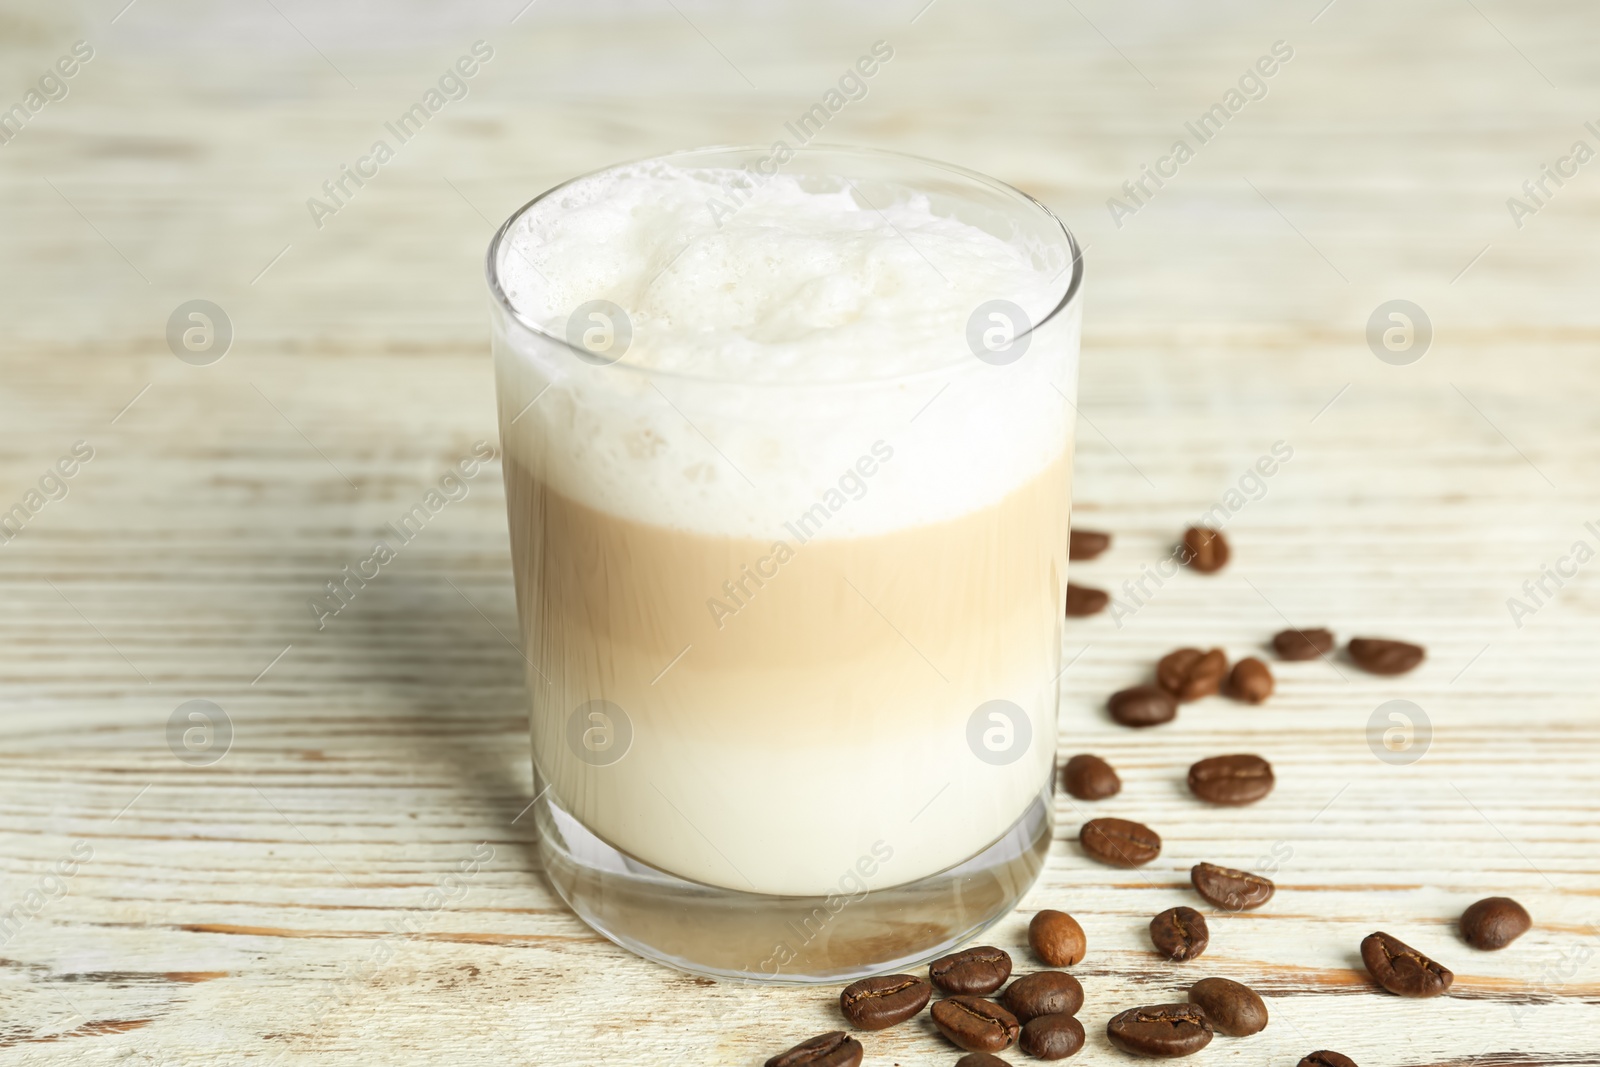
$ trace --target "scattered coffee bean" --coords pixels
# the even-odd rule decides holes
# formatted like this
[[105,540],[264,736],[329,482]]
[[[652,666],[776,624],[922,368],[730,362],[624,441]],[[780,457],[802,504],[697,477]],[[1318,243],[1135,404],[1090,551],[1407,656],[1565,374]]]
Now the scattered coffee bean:
[[1084,1026],[1070,1014],[1046,1014],[1034,1018],[1026,1023],[1021,1030],[1019,1046],[1024,1053],[1039,1059],[1054,1060],[1070,1057],[1082,1049],[1085,1039]]
[[974,995],[986,995],[1000,988],[1011,974],[1012,958],[1004,951],[991,946],[980,946],[966,949],[940,958],[930,963],[929,976],[934,985],[946,993]]
[[1271,792],[1275,781],[1271,764],[1257,755],[1238,754],[1208,758],[1192,765],[1188,773],[1188,783],[1191,790],[1200,799],[1217,805],[1239,806],[1249,804],[1259,800]]
[[1107,1035],[1112,1044],[1124,1051],[1138,1055],[1168,1058],[1191,1055],[1208,1045],[1214,1032],[1202,1008],[1191,1004],[1165,1004],[1131,1009],[1114,1016],[1107,1025]]
[[1063,772],[1063,783],[1067,792],[1077,799],[1090,801],[1103,799],[1116,795],[1121,789],[1120,779],[1113,768],[1103,759],[1092,754],[1078,754],[1068,759]]
[[1228,671],[1228,663],[1225,653],[1220,649],[1213,649],[1207,652],[1192,648],[1182,648],[1168,654],[1158,662],[1156,672],[1159,686],[1182,702],[1191,702],[1217,693]]
[[840,996],[840,1009],[853,1026],[865,1030],[880,1030],[895,1025],[916,1015],[925,1007],[932,993],[932,985],[920,976],[898,974],[865,978],[846,987]]
[[1163,911],[1152,919],[1149,925],[1151,939],[1158,953],[1170,960],[1181,962],[1191,960],[1201,955],[1209,944],[1209,932],[1204,916],[1192,908],[1180,906]]
[[1133,727],[1143,727],[1161,724],[1172,720],[1177,712],[1177,701],[1164,689],[1157,686],[1142,685],[1119,691],[1109,699],[1108,708],[1112,718],[1122,725]]
[[1441,995],[1449,989],[1453,981],[1453,972],[1385,933],[1376,931],[1361,942],[1361,954],[1366,967],[1378,984],[1388,991],[1402,997],[1427,998]]
[[1052,967],[1070,966],[1080,961],[1084,956],[1086,949],[1086,938],[1081,926],[1070,914],[1045,908],[1035,915],[1029,924],[1029,942],[1034,953],[1043,962]]
[[1111,542],[1111,536],[1106,533],[1092,530],[1075,528],[1070,531],[1069,540],[1069,560],[1092,560],[1107,550]]
[[1314,1052],[1301,1059],[1296,1067],[1357,1067],[1354,1061],[1337,1052],[1324,1050]]
[[1229,675],[1227,688],[1229,695],[1238,700],[1253,704],[1260,704],[1273,694],[1275,687],[1275,681],[1267,665],[1257,658],[1248,657],[1237,662]]
[[1203,527],[1192,527],[1184,531],[1182,561],[1198,572],[1208,574],[1217,572],[1228,563],[1231,553],[1229,545],[1221,532]]
[[1207,901],[1220,908],[1235,912],[1255,909],[1267,903],[1275,892],[1275,884],[1267,878],[1247,872],[1204,862],[1191,867],[1191,882],[1198,893]]
[[765,1061],[765,1067],[857,1067],[861,1062],[864,1050],[860,1042],[841,1031],[835,1031],[811,1038]]
[[1012,1046],[1019,1033],[1021,1024],[1004,1008],[995,1002],[977,997],[961,995],[937,1001],[932,1008],[932,1018],[938,1030],[953,1043],[964,1050],[976,1052],[996,1052]]
[[1332,632],[1324,628],[1313,628],[1304,630],[1292,629],[1281,631],[1272,637],[1272,644],[1278,656],[1284,660],[1299,661],[1315,659],[1331,652],[1336,642]]
[[1153,831],[1140,823],[1118,818],[1101,818],[1088,821],[1080,829],[1080,845],[1090,857],[1108,865],[1120,867],[1132,867],[1141,866],[1156,858],[1160,854],[1161,838]]
[[1067,583],[1065,614],[1069,617],[1084,617],[1099,613],[1108,605],[1110,598],[1106,592],[1097,588]]
[[1234,1037],[1253,1035],[1265,1029],[1269,1021],[1267,1009],[1260,996],[1247,986],[1225,978],[1209,977],[1196,982],[1189,990],[1190,1001],[1201,1007],[1216,1031]]
[[1010,1067],[1008,1061],[988,1053],[972,1052],[964,1055],[957,1060],[955,1067]]
[[1490,897],[1475,902],[1466,909],[1460,920],[1460,931],[1467,943],[1476,949],[1495,950],[1503,948],[1528,931],[1533,924],[1529,913],[1515,900],[1505,897]]
[[1083,1004],[1083,988],[1076,978],[1061,971],[1044,971],[1028,975],[1012,982],[999,1001],[1023,1024],[1039,1016],[1056,1014],[1075,1015]]
[[1352,638],[1347,647],[1350,658],[1355,665],[1368,672],[1381,675],[1396,675],[1406,673],[1420,664],[1425,659],[1425,650],[1420,646],[1396,640],[1376,638]]

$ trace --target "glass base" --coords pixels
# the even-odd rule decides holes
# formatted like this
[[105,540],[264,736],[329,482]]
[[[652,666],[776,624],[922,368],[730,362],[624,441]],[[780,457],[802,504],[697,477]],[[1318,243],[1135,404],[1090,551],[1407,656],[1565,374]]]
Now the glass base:
[[982,852],[955,866],[908,884],[869,891],[858,897],[782,896],[749,893],[687,881],[641,862],[599,839],[547,795],[534,805],[540,854],[548,880],[575,913],[598,932],[638,955],[687,972],[719,978],[783,984],[835,983],[906,968],[941,955],[973,937],[1009,912],[1031,886],[1042,869],[1053,835],[1054,809],[1049,784],[1010,828]]

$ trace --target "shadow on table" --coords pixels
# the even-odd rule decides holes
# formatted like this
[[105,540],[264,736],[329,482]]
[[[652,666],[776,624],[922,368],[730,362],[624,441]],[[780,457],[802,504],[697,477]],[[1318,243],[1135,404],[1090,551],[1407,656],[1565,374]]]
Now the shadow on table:
[[359,689],[358,703],[371,727],[362,741],[377,745],[411,787],[412,796],[428,801],[431,811],[417,813],[420,818],[460,835],[465,844],[484,841],[516,848],[522,869],[538,870],[533,821],[527,810],[533,794],[527,723],[527,701],[510,574],[472,560],[444,571],[427,558],[400,559],[383,570],[327,628],[339,682]]

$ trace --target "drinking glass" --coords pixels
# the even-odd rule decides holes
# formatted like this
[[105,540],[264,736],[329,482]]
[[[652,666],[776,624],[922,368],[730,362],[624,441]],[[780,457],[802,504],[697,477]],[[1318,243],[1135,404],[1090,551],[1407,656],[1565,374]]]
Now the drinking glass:
[[[565,210],[571,182],[528,202],[503,225],[488,249],[493,345],[512,554],[529,698],[539,852],[550,884],[587,924],[636,953],[695,973],[774,982],[833,982],[906,966],[946,951],[1009,912],[1036,878],[1052,838],[1082,266],[1074,238],[1048,209],[1012,187],[959,167],[877,150],[803,147],[777,165],[769,148],[712,148],[662,157],[671,166],[719,175],[742,169],[757,197],[763,176],[779,170],[813,192],[849,192],[863,212],[923,197],[932,211],[1022,247],[1049,294],[1030,314],[1018,294],[999,293],[973,308],[963,330],[933,337],[907,317],[903,344],[924,346],[917,373],[877,373],[871,358],[848,380],[678,372],[629,363],[630,310],[596,298],[554,326],[515,304],[508,281],[533,222]],[[929,260],[928,286],[949,284]]]

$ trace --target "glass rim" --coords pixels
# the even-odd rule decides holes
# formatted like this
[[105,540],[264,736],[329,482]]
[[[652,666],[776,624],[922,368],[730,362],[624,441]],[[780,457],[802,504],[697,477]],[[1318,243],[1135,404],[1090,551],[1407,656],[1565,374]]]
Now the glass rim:
[[[499,253],[504,240],[518,221],[537,205],[571,185],[624,166],[711,153],[769,153],[771,148],[753,145],[710,145],[624,160],[569,178],[543,191],[516,209],[498,228],[488,244],[485,263],[488,286],[497,308],[526,330],[565,349],[585,364],[590,354],[572,345],[564,336],[553,333],[522,313],[512,302],[500,282]],[[1026,338],[1070,308],[1079,295],[1084,272],[1083,255],[1073,233],[1053,210],[1031,195],[1001,180],[960,165],[888,149],[847,145],[810,143],[790,150],[796,154],[830,152],[848,155],[870,156],[918,164],[943,171],[1002,192],[1034,207],[1056,225],[1071,254],[1071,278],[1059,301],[1039,320],[1014,339]],[[727,385],[747,388],[834,389],[905,382],[946,375],[959,367],[958,363],[881,378],[801,382],[746,381],[640,366],[619,360],[604,367],[652,378],[674,379],[708,385]],[[974,361],[977,367],[987,366],[981,361]]]

